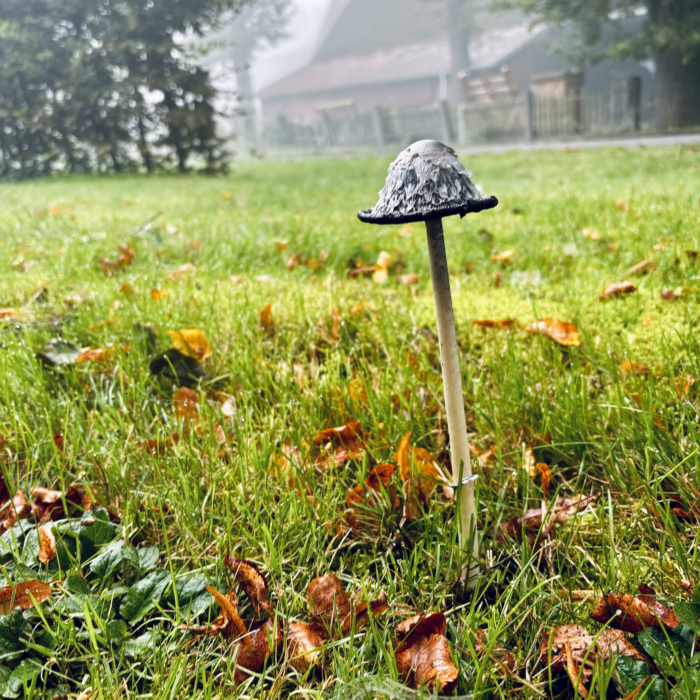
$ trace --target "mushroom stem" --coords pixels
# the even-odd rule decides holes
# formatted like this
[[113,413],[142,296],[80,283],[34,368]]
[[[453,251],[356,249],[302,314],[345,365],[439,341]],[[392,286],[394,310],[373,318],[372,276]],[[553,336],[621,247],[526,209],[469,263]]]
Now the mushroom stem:
[[[464,406],[460,365],[442,223],[440,219],[426,222],[431,271],[441,357],[443,380],[453,475],[457,483],[472,475]],[[462,581],[466,581],[468,589],[474,590],[479,572],[474,489],[474,482],[458,486],[459,501],[458,506],[460,525],[459,533],[460,547],[464,553],[471,540],[473,549],[461,574]]]

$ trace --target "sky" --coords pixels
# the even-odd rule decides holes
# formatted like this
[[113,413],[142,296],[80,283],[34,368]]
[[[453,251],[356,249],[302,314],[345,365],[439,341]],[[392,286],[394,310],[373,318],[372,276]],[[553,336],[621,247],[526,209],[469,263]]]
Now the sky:
[[252,76],[255,89],[259,90],[306,65],[313,55],[326,14],[332,0],[294,0],[295,11],[288,29],[289,37],[272,48],[260,50],[252,65]]

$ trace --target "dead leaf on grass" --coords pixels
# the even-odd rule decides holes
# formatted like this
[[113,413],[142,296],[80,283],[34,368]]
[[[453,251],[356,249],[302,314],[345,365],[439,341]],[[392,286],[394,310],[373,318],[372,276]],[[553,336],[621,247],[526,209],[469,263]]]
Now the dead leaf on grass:
[[410,441],[411,432],[409,431],[402,438],[396,453],[393,458],[399,466],[401,479],[404,484],[406,499],[404,517],[414,519],[420,517],[423,511],[429,509],[429,497],[436,486],[442,485],[448,500],[452,500],[453,490],[449,478],[435,460],[429,451],[424,448],[411,446]]
[[18,608],[25,610],[34,607],[35,602],[44,602],[51,596],[52,589],[49,584],[39,580],[30,580],[0,589],[0,611],[4,614],[9,614],[13,609]]
[[40,547],[38,553],[37,558],[44,566],[57,557],[56,545],[56,539],[50,527],[43,527],[38,529],[40,543]]
[[199,421],[199,411],[198,407],[199,399],[199,395],[194,391],[185,387],[181,387],[174,392],[172,400],[175,414],[179,422],[186,424],[192,423],[197,424]]
[[260,324],[262,329],[269,335],[273,335],[275,331],[275,322],[272,313],[272,305],[268,304],[260,313]]
[[395,654],[397,669],[409,687],[416,688],[424,686],[431,691],[438,687],[441,694],[449,693],[455,686],[459,673],[453,662],[445,634],[446,628],[446,618],[441,612],[424,615],[417,615],[400,623],[397,629],[397,638],[395,648]]
[[373,276],[373,282],[376,284],[385,284],[388,280],[389,265],[392,257],[385,251],[381,251],[375,264],[375,270]]
[[236,581],[240,584],[250,601],[256,613],[263,611],[272,617],[274,614],[274,607],[272,602],[267,600],[268,590],[267,579],[254,563],[232,556],[227,552],[223,561],[233,574]]
[[662,300],[669,301],[676,301],[682,297],[671,290],[666,290],[661,293]]
[[128,244],[124,243],[116,246],[119,252],[119,256],[117,260],[113,260],[106,258],[102,258],[100,261],[100,266],[102,269],[105,276],[109,276],[113,273],[117,271],[123,270],[134,262],[135,258],[135,251]]
[[480,328],[506,330],[511,329],[518,322],[513,318],[507,318],[509,319],[495,320],[475,320],[471,321],[472,325]]
[[366,530],[373,532],[379,528],[381,516],[379,518],[365,507],[376,508],[384,503],[382,488],[386,489],[390,504],[387,508],[397,509],[400,505],[400,501],[393,486],[389,485],[395,471],[395,466],[391,464],[379,464],[374,467],[365,480],[364,485],[353,488],[348,494],[346,499],[347,511],[345,515],[345,521],[354,533],[360,533]]
[[179,331],[167,330],[168,334],[172,337],[173,346],[184,355],[197,359],[199,362],[203,362],[211,356],[213,352],[210,344],[204,333],[198,329],[183,329]]
[[315,462],[325,468],[332,466],[339,467],[344,461],[361,459],[364,448],[362,428],[358,422],[352,422],[343,426],[323,430],[319,435],[314,438],[314,447],[322,452],[316,457]]
[[643,260],[643,261],[635,265],[625,272],[624,276],[626,277],[642,275],[645,275],[649,272],[657,269],[657,262],[650,260]]
[[655,590],[643,584],[640,588],[640,595],[634,596],[626,594],[611,593],[600,597],[590,615],[591,619],[601,623],[609,623],[612,628],[630,632],[639,632],[650,626],[664,626],[668,628],[675,628],[681,623],[673,611],[668,609],[655,598]]
[[645,365],[632,360],[626,359],[621,363],[620,368],[624,374],[629,374],[631,373],[637,376],[641,376],[646,377],[650,374],[650,368]]
[[0,321],[15,321],[19,319],[19,315],[14,308],[0,308]]
[[489,650],[489,643],[485,630],[478,629],[474,643],[474,647],[477,654],[483,655],[488,652],[489,658],[493,661],[502,669],[508,673],[513,673],[517,668],[517,662],[515,656],[509,651],[503,648],[494,647]]
[[695,383],[694,377],[690,375],[682,375],[674,378],[674,388],[679,399],[683,400],[687,399],[691,389]]
[[598,296],[598,300],[603,300],[633,293],[637,291],[636,285],[628,281],[624,281],[619,283],[614,283],[607,286],[602,293]]
[[191,263],[187,263],[174,270],[169,273],[164,277],[165,281],[174,281],[182,278],[185,276],[195,272],[197,268]]
[[509,249],[498,254],[494,254],[491,258],[493,262],[497,262],[504,266],[508,264],[515,254],[515,249]]
[[403,275],[397,277],[397,281],[399,284],[408,285],[417,284],[419,281],[419,275],[415,273],[411,273]]
[[545,318],[539,320],[533,324],[524,327],[523,330],[530,333],[539,333],[547,336],[559,344],[566,346],[580,346],[581,344],[577,327],[573,323],[567,322],[552,318]]

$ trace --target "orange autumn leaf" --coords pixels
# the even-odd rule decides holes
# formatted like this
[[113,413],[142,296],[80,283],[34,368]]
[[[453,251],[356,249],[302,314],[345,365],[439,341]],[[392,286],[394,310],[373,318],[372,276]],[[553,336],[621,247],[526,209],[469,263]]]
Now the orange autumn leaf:
[[153,289],[150,291],[150,295],[153,301],[161,301],[165,295],[165,291],[160,289]]
[[453,662],[445,634],[446,628],[446,618],[441,612],[424,615],[416,615],[400,623],[397,629],[397,638],[394,652],[398,671],[410,688],[416,688],[425,686],[430,692],[439,687],[440,694],[447,694],[454,688],[459,672]]
[[110,362],[113,349],[109,348],[95,348],[88,347],[80,349],[82,350],[75,360],[75,363],[87,362],[89,361],[101,363],[104,362]]
[[669,628],[675,628],[681,623],[673,611],[668,609],[655,598],[656,592],[651,588],[643,584],[640,588],[641,594],[636,596],[625,594],[610,593],[600,597],[590,615],[591,619],[601,623],[609,623],[610,627],[630,632],[639,632],[649,626],[663,626]]
[[636,285],[628,281],[622,281],[624,282],[610,284],[605,289],[598,297],[599,300],[603,300],[633,293],[637,291]]
[[37,556],[38,561],[44,565],[45,565],[52,561],[57,556],[55,535],[53,533],[50,527],[43,527],[38,529],[40,546]]
[[199,418],[198,407],[199,398],[198,393],[185,387],[181,387],[174,392],[172,400],[175,414],[179,422],[186,423],[190,421],[197,422]]
[[260,313],[260,323],[263,330],[270,334],[274,333],[275,326],[275,322],[272,313],[272,305],[268,304]]
[[18,319],[19,315],[14,308],[0,308],[0,321],[13,321]]
[[0,589],[0,611],[4,614],[9,614],[13,609],[18,608],[25,610],[34,607],[35,602],[41,603],[45,601],[50,597],[52,590],[50,584],[37,580],[30,580]]
[[352,422],[343,426],[324,430],[314,438],[314,447],[323,449],[322,454],[317,457],[316,462],[324,467],[337,466],[348,460],[361,458],[361,451],[365,448],[362,440],[363,432],[358,422]]
[[393,458],[399,466],[401,479],[404,484],[406,497],[405,512],[405,517],[414,519],[420,517],[423,510],[428,508],[429,496],[437,485],[442,485],[448,498],[452,498],[452,489],[449,479],[435,460],[429,451],[424,448],[415,447],[410,444],[410,430],[403,437]]
[[202,331],[198,329],[183,329],[179,331],[167,330],[173,341],[173,346],[183,354],[196,359],[201,363],[211,356],[213,352],[210,343]]
[[690,375],[682,375],[674,378],[674,388],[679,399],[686,400],[690,392],[691,388],[695,383],[694,377]]
[[332,325],[331,336],[334,341],[338,341],[340,337],[341,328],[340,317],[340,313],[337,307],[333,307],[333,321]]
[[643,364],[635,362],[636,361],[626,359],[620,364],[620,368],[624,374],[629,374],[631,373],[637,376],[642,376],[647,377],[650,373],[650,368]]
[[390,265],[391,256],[385,251],[381,251],[375,264],[375,270],[373,276],[373,282],[377,284],[384,284],[388,281],[389,263]]
[[676,301],[682,297],[671,290],[666,290],[661,293],[662,300],[667,301]]
[[117,260],[111,260],[107,258],[102,258],[100,261],[100,265],[103,271],[106,276],[111,275],[112,272],[125,269],[128,266],[132,264],[135,258],[135,252],[127,243],[116,246],[119,252],[119,256]]
[[397,283],[405,285],[417,284],[419,281],[419,276],[415,273],[410,273],[397,277]]
[[495,254],[491,256],[492,261],[497,262],[503,265],[507,265],[515,254],[515,252],[513,249],[509,249],[499,254]]
[[523,330],[530,333],[539,333],[547,336],[559,344],[566,346],[580,346],[581,342],[577,328],[573,323],[567,322],[552,318],[539,319],[536,323],[524,327]]
[[516,319],[512,318],[497,320],[475,320],[471,321],[472,326],[488,329],[495,329],[506,330],[512,328],[516,323]]

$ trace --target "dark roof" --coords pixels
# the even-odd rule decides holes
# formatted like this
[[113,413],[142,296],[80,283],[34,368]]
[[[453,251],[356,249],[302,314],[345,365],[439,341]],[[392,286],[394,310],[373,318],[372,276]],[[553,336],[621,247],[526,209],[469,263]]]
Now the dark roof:
[[[346,55],[324,61],[316,59],[309,65],[273,84],[260,92],[262,98],[280,97],[290,95],[306,94],[353,86],[379,84],[413,80],[449,73],[451,66],[451,54],[447,39],[443,36],[433,41],[407,44],[376,50],[370,53]],[[527,25],[522,24],[507,28],[488,31],[472,42],[470,49],[471,61],[471,70],[487,70],[500,67],[510,55],[524,46],[542,30],[530,31]]]

